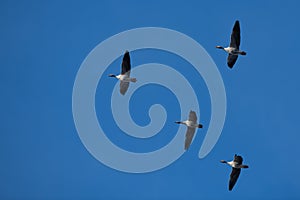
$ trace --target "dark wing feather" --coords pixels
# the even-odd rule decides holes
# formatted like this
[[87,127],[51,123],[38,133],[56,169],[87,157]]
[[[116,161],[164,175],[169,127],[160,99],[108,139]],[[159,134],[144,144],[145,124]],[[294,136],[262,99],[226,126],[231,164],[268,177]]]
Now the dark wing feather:
[[241,165],[243,161],[243,158],[241,156],[235,155],[234,158],[234,162],[235,162],[239,165]]
[[234,25],[231,35],[230,47],[233,47],[239,49],[240,43],[240,28],[239,21],[237,20]]
[[231,191],[236,183],[241,171],[241,169],[236,168],[232,168],[232,171],[230,175],[229,186],[229,190]]
[[227,58],[227,63],[228,67],[233,68],[234,64],[235,64],[238,57],[238,55],[235,55],[229,54]]
[[126,51],[123,57],[122,65],[122,69],[121,74],[125,74],[126,72],[130,71],[131,67],[130,58],[129,52],[127,51]]
[[191,143],[194,136],[195,130],[195,128],[188,127],[187,129],[185,141],[185,145],[184,149],[187,150],[189,147]]

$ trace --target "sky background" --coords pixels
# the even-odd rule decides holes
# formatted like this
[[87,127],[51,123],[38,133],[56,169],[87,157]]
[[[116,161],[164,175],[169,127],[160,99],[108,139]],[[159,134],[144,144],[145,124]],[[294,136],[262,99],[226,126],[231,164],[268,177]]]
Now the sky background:
[[[253,199],[300,199],[299,118],[300,87],[299,80],[299,52],[300,18],[298,1],[235,1],[231,3],[226,1],[112,1],[75,1],[0,1],[0,54],[1,66],[0,81],[1,101],[0,150],[0,199],[188,199],[230,199],[234,198]],[[171,54],[150,50],[131,52],[132,67],[151,62],[163,63],[177,69],[195,85],[201,108],[201,122],[206,127],[199,131],[189,151],[174,163],[161,170],[145,174],[131,174],[117,171],[105,166],[97,160],[86,150],[77,133],[72,116],[72,91],[75,78],[81,64],[90,51],[102,41],[113,35],[129,29],[148,26],[169,28],[184,33],[201,44],[214,60],[223,78],[227,96],[227,114],[224,129],[218,142],[208,156],[200,160],[198,154],[210,117],[210,104],[208,91],[201,77],[196,76],[185,61]],[[173,123],[180,116],[178,102],[169,90],[157,85],[149,85],[142,88],[133,95],[130,107],[132,118],[140,125],[145,125],[150,121],[147,116],[149,105],[160,102],[168,112],[167,123],[159,135],[144,141],[132,138],[124,134],[116,125],[108,108],[111,91],[117,81],[102,76],[96,94],[96,108],[99,121],[111,140],[119,146],[130,151],[141,152],[158,149],[168,143],[176,132],[178,126]],[[226,66],[226,53],[215,48],[216,45],[228,45],[231,31],[236,19],[240,20],[242,36],[241,48],[248,53],[246,57],[240,57],[232,70]],[[231,160],[235,153],[242,155],[250,168],[243,171],[233,191],[228,192],[228,181],[231,168],[219,163],[220,159]],[[107,73],[119,73],[121,58],[118,58],[108,69]],[[183,70],[182,65],[186,65],[188,70]],[[106,112],[99,112],[106,108]]]

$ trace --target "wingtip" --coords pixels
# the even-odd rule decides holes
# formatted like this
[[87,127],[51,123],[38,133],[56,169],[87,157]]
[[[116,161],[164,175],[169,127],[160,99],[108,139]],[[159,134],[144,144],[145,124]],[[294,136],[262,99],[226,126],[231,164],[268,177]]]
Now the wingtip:
[[235,184],[232,185],[230,184],[228,188],[230,192],[231,190],[232,192],[234,185]]
[[228,66],[231,70],[233,67],[233,65],[229,64],[228,63]]
[[129,51],[127,49],[124,54],[124,57],[126,55],[127,56],[128,55],[129,57]]
[[234,22],[236,23],[234,24],[239,26],[240,24],[239,20],[237,20]]

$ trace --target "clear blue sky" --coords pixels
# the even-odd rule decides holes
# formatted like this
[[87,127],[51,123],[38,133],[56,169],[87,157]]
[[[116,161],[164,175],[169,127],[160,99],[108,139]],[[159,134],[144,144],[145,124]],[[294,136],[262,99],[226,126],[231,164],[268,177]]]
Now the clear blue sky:
[[[147,1],[143,2],[131,1],[93,1],[89,2],[33,1],[1,1],[0,6],[1,111],[0,146],[0,199],[188,199],[230,199],[236,197],[247,199],[300,199],[299,118],[300,87],[299,80],[300,69],[299,64],[299,11],[300,3],[296,1],[257,1],[246,2],[236,1],[231,4],[227,1]],[[173,164],[161,170],[146,174],[132,174],[120,172],[107,167],[91,156],[81,142],[74,125],[72,113],[72,91],[76,74],[81,64],[90,51],[102,41],[113,35],[126,30],[146,26],[163,27],[179,31],[191,37],[201,44],[213,58],[223,78],[227,95],[227,113],[225,125],[221,136],[216,146],[205,159],[198,159],[198,151],[204,137],[205,129],[199,132],[189,151]],[[131,112],[137,123],[141,125],[147,124],[149,119],[143,117],[147,111],[144,106],[158,102],[164,104],[167,110],[172,110],[168,118],[170,125],[164,128],[164,133],[178,130],[173,122],[179,116],[176,99],[165,89],[154,84],[139,91],[133,96]],[[172,135],[161,135],[154,138],[152,143],[133,141],[116,128],[116,124],[112,121],[111,114],[101,116],[107,121],[101,121],[107,130],[113,130],[110,137],[117,144],[132,151],[142,151],[159,148],[169,141]],[[239,58],[233,70],[226,67],[226,54],[214,47],[218,45],[227,45],[232,27],[237,18],[241,23],[242,39],[241,48],[248,52],[247,56]],[[221,159],[232,160],[234,153],[241,154],[250,168],[243,171],[233,191],[227,191],[230,168],[218,162]],[[132,53],[133,67],[143,63],[164,61],[175,68],[183,61],[175,62],[170,55],[150,53],[137,51]],[[203,124],[208,125],[210,117],[210,106],[208,92],[204,89],[201,119]],[[102,82],[107,84],[107,88],[97,92],[96,100],[107,96],[116,82],[103,76]],[[152,98],[145,98],[146,90],[151,95],[154,91],[160,94]],[[205,88],[203,81],[196,79],[190,79],[195,83]],[[109,68],[116,74],[119,70],[113,67]],[[193,72],[183,72],[188,77]],[[114,63],[119,66],[120,58]],[[96,109],[101,109],[99,102]]]

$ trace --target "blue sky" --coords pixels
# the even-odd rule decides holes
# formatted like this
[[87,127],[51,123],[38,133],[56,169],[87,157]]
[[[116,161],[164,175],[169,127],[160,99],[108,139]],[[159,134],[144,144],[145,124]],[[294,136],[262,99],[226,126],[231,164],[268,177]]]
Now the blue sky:
[[[22,2],[0,1],[0,25],[1,93],[1,105],[0,156],[1,160],[0,175],[0,199],[203,199],[230,199],[236,197],[247,199],[300,199],[300,173],[298,117],[300,97],[299,70],[298,64],[300,27],[298,20],[300,16],[298,9],[300,5],[298,1],[259,1],[243,2],[237,1],[231,4],[226,1],[191,1],[149,1],[145,2],[127,1],[95,1],[87,2],[31,1]],[[72,91],[75,78],[81,64],[90,51],[102,41],[113,35],[129,29],[148,26],[169,28],[184,33],[201,44],[214,60],[223,78],[227,96],[227,114],[224,129],[218,142],[208,156],[200,160],[197,155],[206,129],[199,130],[190,150],[171,165],[161,170],[145,174],[133,174],[116,171],[102,164],[87,151],[77,133],[72,116]],[[109,138],[121,147],[132,151],[141,152],[159,148],[169,141],[178,128],[173,122],[180,116],[177,99],[166,89],[157,85],[146,86],[133,95],[130,111],[134,120],[141,125],[146,125],[149,121],[145,114],[149,105],[160,103],[169,111],[167,123],[162,132],[169,134],[156,136],[148,141],[139,141],[123,134],[117,127],[109,110],[103,113],[99,111],[107,107],[98,102],[108,102],[106,98],[116,82],[103,76],[101,81],[103,89],[98,88],[95,98],[98,117],[105,130],[110,133]],[[248,52],[247,56],[239,58],[233,70],[226,67],[226,54],[214,47],[218,45],[227,45],[232,27],[236,19],[240,20],[242,35],[241,48]],[[161,62],[177,69],[186,62],[167,53],[150,50],[131,52],[133,67],[147,62]],[[250,168],[243,171],[233,191],[228,192],[229,167],[218,163],[220,159],[232,160],[234,153],[241,154]],[[199,88],[201,100],[201,122],[205,125],[209,124],[210,114],[210,105],[208,92],[201,77],[193,76],[193,70],[181,70],[185,77],[191,77],[190,81]],[[120,57],[108,68],[115,73],[119,72]]]

